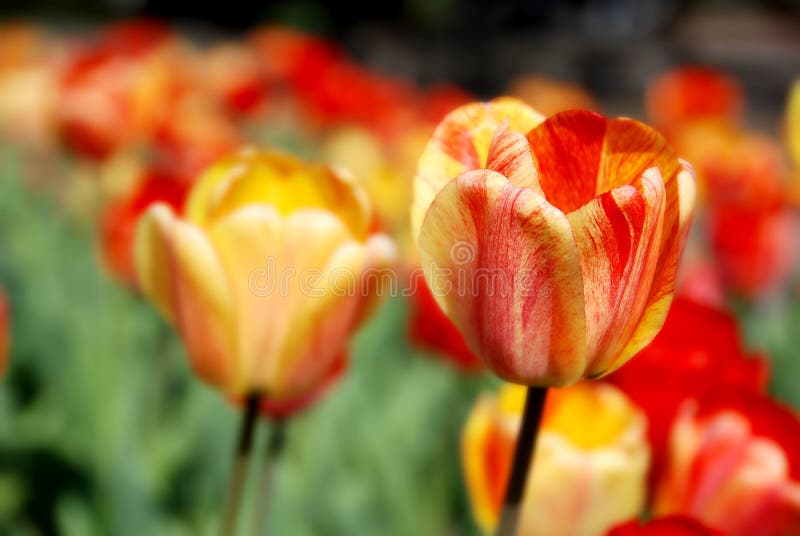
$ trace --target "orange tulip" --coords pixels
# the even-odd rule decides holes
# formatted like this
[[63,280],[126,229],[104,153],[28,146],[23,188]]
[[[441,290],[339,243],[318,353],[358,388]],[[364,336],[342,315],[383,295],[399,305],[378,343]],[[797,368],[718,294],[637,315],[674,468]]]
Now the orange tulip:
[[377,290],[375,272],[393,259],[395,247],[385,235],[368,233],[370,219],[365,195],[347,176],[328,168],[308,165],[283,154],[246,149],[209,167],[192,189],[185,205],[186,219],[182,219],[164,204],[155,204],[140,221],[136,245],[136,259],[141,288],[181,334],[194,369],[202,379],[234,397],[258,393],[275,402],[295,400],[316,391],[340,363],[349,336],[358,325]]
[[787,139],[791,155],[796,169],[800,172],[800,80],[796,80],[793,84],[790,93],[786,113],[786,121]]
[[412,223],[425,276],[440,305],[464,335],[469,347],[499,376],[508,381],[539,387],[567,385],[583,377],[597,377],[615,370],[647,344],[661,328],[673,295],[676,271],[691,219],[694,197],[693,170],[677,158],[662,136],[647,126],[630,119],[609,120],[590,111],[564,111],[545,120],[517,100],[503,99],[486,104],[471,104],[453,111],[439,126],[421,158],[416,178]]
[[796,535],[800,522],[800,419],[789,410],[760,395],[735,393],[719,394],[684,403],[672,429],[670,457],[667,470],[657,489],[653,509],[655,515],[681,514],[690,515],[731,536],[757,534],[761,536]]
[[[551,392],[546,404],[539,439],[521,508],[519,534],[581,535],[602,534],[613,525],[636,516],[644,505],[649,454],[645,417],[620,391],[608,384],[587,382]],[[523,410],[525,390],[522,386],[505,385],[498,396],[483,395],[474,406],[463,432],[462,451],[466,484],[476,521],[485,532],[492,532],[498,519]]]

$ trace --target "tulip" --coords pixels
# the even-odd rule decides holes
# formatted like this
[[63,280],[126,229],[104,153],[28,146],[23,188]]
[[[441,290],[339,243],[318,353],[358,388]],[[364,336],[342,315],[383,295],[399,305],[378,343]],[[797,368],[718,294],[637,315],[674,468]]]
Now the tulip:
[[[521,508],[519,534],[580,535],[602,534],[613,525],[637,515],[644,504],[649,450],[645,436],[646,422],[644,415],[615,387],[602,383],[580,383],[565,389],[552,391],[546,405],[538,445]],[[494,530],[511,464],[511,456],[520,425],[525,389],[519,386],[506,384],[497,396],[483,395],[471,412],[462,436],[462,451],[465,479],[474,515],[480,527],[488,533]]]
[[364,317],[377,289],[378,271],[394,259],[394,246],[386,236],[368,233],[370,219],[365,195],[347,175],[333,169],[308,165],[284,154],[246,149],[215,164],[202,175],[187,197],[185,220],[161,203],[152,206],[140,222],[136,243],[136,258],[140,287],[181,334],[195,372],[206,382],[235,397],[263,394],[265,398],[277,402],[300,398],[315,391],[340,363],[349,336]]
[[648,115],[659,128],[671,133],[694,121],[709,120],[736,123],[744,108],[744,95],[741,86],[737,80],[721,72],[708,68],[693,66],[677,67],[660,75],[649,84],[646,90],[646,104]]
[[736,319],[727,312],[678,297],[673,303],[661,332],[628,364],[606,378],[621,389],[648,415],[648,437],[653,450],[652,478],[658,478],[668,455],[668,439],[679,407],[685,399],[699,397],[720,387],[756,393],[765,391],[768,379],[768,363],[764,356],[748,354],[742,343]]
[[655,515],[682,514],[692,516],[732,536],[757,534],[765,536],[796,534],[800,523],[800,420],[794,413],[762,396],[734,392],[712,395],[685,403],[673,427],[671,436],[669,465],[657,488],[653,509]]
[[652,520],[644,524],[641,524],[635,520],[614,528],[607,533],[607,536],[723,536],[722,532],[708,527],[699,521],[687,516],[674,515]]
[[588,111],[566,111],[542,121],[540,116],[516,100],[503,99],[485,104],[476,103],[457,109],[440,124],[421,157],[415,183],[412,223],[426,279],[440,305],[464,335],[468,345],[492,371],[507,381],[539,387],[568,385],[584,377],[599,377],[619,367],[650,342],[663,323],[673,295],[677,267],[691,220],[694,196],[694,182],[692,168],[678,159],[659,133],[632,119],[608,119]]
[[181,211],[186,194],[187,182],[156,169],[151,169],[145,172],[141,183],[129,194],[121,199],[112,201],[104,209],[99,222],[99,241],[100,251],[105,265],[113,276],[127,285],[136,286],[137,279],[134,258],[134,241],[138,220],[151,205],[157,202],[163,202],[177,212]]
[[513,80],[509,86],[509,93],[518,98],[546,116],[572,109],[579,109],[598,110],[599,106],[590,93],[578,84],[572,83],[537,75],[524,75]]

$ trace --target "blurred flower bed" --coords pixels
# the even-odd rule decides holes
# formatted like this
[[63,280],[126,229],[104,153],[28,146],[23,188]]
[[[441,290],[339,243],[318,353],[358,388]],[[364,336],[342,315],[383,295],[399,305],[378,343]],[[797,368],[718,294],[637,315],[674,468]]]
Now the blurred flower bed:
[[[417,163],[434,130],[449,112],[475,99],[467,90],[450,85],[423,87],[364,69],[333,42],[282,27],[261,27],[240,40],[199,44],[153,20],[112,25],[87,35],[64,35],[25,24],[0,27],[0,132],[4,138],[0,172],[0,363],[7,367],[0,394],[0,532],[12,534],[205,534],[218,530],[240,408],[196,379],[179,338],[142,297],[152,290],[137,272],[135,245],[138,221],[155,202],[166,203],[180,218],[188,213],[187,196],[207,168],[246,145],[267,147],[342,170],[368,196],[373,212],[363,223],[364,236],[385,233],[397,244],[396,274],[412,280],[419,261],[409,216]],[[646,534],[659,524],[710,534],[701,524],[732,534],[790,534],[800,530],[800,422],[793,408],[800,408],[799,303],[797,292],[797,204],[800,199],[800,84],[791,93],[784,122],[768,134],[751,132],[742,117],[748,100],[736,78],[704,67],[679,67],[653,80],[646,91],[647,117],[697,174],[698,202],[673,306],[663,330],[633,361],[596,385],[579,384],[551,394],[523,527],[535,534],[605,534]],[[332,366],[330,382],[312,404],[263,409],[278,420],[287,417],[287,449],[278,463],[264,532],[279,534],[475,534],[493,529],[499,509],[521,410],[519,392],[489,375],[419,280],[411,296],[388,297],[352,338],[348,358]],[[506,91],[547,117],[572,108],[600,110],[600,103],[581,86],[531,75],[513,81]],[[277,175],[298,164],[277,156],[255,165]],[[244,518],[258,518],[253,476]],[[645,512],[665,519],[640,527],[633,519]],[[269,428],[258,434],[255,453],[265,449]]]

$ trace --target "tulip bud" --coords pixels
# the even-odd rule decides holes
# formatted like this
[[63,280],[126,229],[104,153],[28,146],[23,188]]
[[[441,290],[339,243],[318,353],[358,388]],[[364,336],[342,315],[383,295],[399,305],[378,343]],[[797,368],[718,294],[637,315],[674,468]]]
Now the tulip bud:
[[140,221],[135,248],[140,287],[179,331],[197,375],[232,397],[261,393],[274,402],[300,399],[316,391],[341,363],[347,340],[362,320],[383,279],[379,271],[394,259],[394,244],[384,235],[369,233],[369,214],[364,193],[347,177],[334,169],[309,165],[283,154],[246,149],[213,165],[200,178],[191,191],[185,207],[186,219],[180,218],[165,204],[154,205]]
[[[610,527],[640,513],[646,494],[646,476],[649,459],[645,418],[619,390],[607,384],[580,383],[568,388],[550,392],[521,510],[519,534],[582,535],[602,534]],[[485,395],[478,400],[470,415],[462,436],[462,451],[466,483],[475,518],[485,532],[491,532],[496,524],[502,502],[524,405],[525,391],[523,387],[508,384],[495,396]]]

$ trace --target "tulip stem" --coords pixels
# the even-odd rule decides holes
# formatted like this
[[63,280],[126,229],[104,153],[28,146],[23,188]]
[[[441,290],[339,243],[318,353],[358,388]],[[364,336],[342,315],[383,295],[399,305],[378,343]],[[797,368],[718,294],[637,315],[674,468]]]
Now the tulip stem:
[[281,456],[285,441],[285,422],[282,420],[277,420],[274,424],[272,432],[267,442],[266,448],[264,452],[264,459],[262,464],[259,488],[253,530],[253,535],[262,535],[266,533],[265,528],[273,480],[276,461]]
[[248,462],[252,449],[255,426],[257,419],[261,396],[260,394],[252,394],[247,396],[245,409],[242,419],[232,475],[229,485],[221,531],[221,536],[235,536],[236,528],[244,485],[246,480]]
[[524,494],[534,452],[548,388],[528,387],[521,428],[515,449],[510,476],[507,484],[503,506],[501,511],[496,533],[497,536],[516,536],[521,504]]

